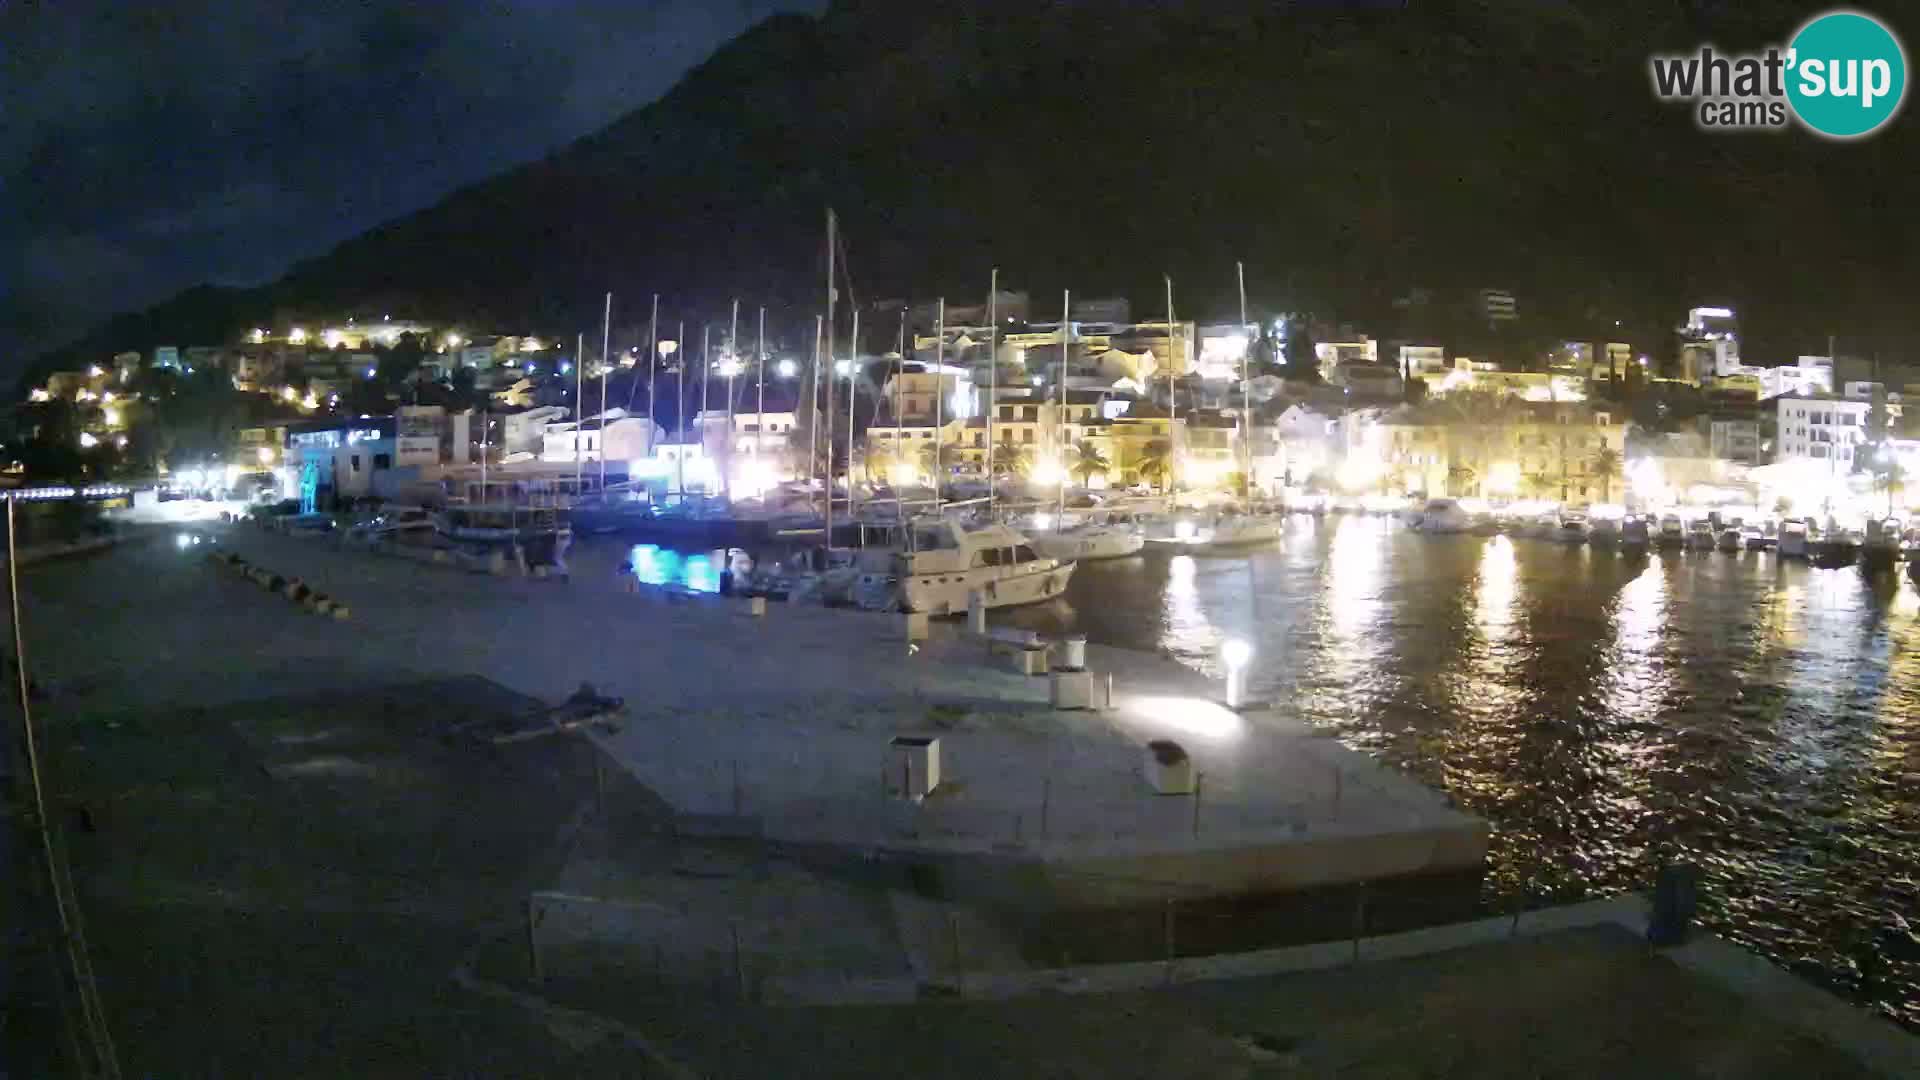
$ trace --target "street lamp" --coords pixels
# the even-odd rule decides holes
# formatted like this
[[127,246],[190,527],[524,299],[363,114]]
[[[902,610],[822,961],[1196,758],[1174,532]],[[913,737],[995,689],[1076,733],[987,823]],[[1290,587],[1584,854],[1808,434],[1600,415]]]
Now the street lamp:
[[792,378],[797,376],[799,370],[797,362],[789,358],[780,360],[776,366],[776,373],[783,378]]
[[1226,703],[1229,708],[1239,708],[1244,704],[1246,670],[1253,651],[1252,647],[1245,639],[1229,638],[1222,645],[1222,657],[1227,667]]

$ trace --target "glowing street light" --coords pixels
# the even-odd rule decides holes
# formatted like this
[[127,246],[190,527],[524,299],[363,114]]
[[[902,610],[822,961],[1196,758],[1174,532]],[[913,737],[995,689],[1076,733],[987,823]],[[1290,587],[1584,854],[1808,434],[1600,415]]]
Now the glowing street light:
[[98,444],[98,439],[90,433],[86,432],[81,432],[78,438],[79,446],[84,449],[88,449],[92,448]]
[[288,341],[293,344],[305,344],[307,340],[307,333],[305,329],[300,327],[293,327],[289,332]]
[[1222,645],[1222,658],[1227,667],[1226,703],[1229,708],[1241,708],[1245,695],[1245,679],[1247,667],[1253,652],[1252,646],[1242,638],[1229,638]]
[[776,372],[779,377],[786,378],[792,378],[798,375],[799,368],[797,362],[791,358],[779,360],[776,366]]
[[257,448],[257,458],[262,465],[269,465],[273,462],[273,448],[264,446]]

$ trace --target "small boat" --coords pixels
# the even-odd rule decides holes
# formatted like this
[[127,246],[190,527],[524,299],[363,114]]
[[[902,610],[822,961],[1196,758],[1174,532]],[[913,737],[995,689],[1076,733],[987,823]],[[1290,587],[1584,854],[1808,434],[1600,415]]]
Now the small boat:
[[1276,541],[1282,536],[1282,524],[1277,518],[1237,513],[1226,513],[1217,516],[1195,534],[1195,546],[1207,550],[1221,550],[1249,547]]
[[1095,520],[1072,528],[1032,536],[1030,542],[1035,550],[1044,556],[1065,561],[1086,561],[1122,558],[1139,553],[1145,545],[1145,537],[1141,528],[1126,520]]
[[1651,540],[1649,526],[1645,516],[1636,516],[1627,517],[1621,524],[1620,543],[1623,549],[1645,551],[1650,545]]
[[1718,539],[1718,549],[1723,552],[1732,553],[1739,553],[1742,549],[1742,530],[1732,527],[1727,527],[1720,531]]
[[1809,529],[1807,522],[1802,519],[1787,519],[1781,523],[1777,541],[1777,553],[1782,558],[1806,560],[1810,554]]
[[1758,526],[1749,525],[1742,530],[1741,535],[1743,545],[1747,551],[1754,552],[1767,550],[1773,547],[1776,541],[1774,537],[1769,535]]
[[1456,500],[1448,498],[1436,498],[1430,500],[1411,517],[1409,524],[1415,530],[1432,533],[1462,533],[1471,530],[1474,524],[1471,516]]
[[1689,550],[1702,551],[1713,551],[1716,545],[1717,537],[1714,528],[1707,520],[1695,520],[1687,526],[1685,547]]
[[1687,538],[1686,528],[1678,516],[1669,514],[1659,519],[1656,533],[1653,538],[1655,546],[1664,549],[1675,549],[1685,547]]
[[1859,539],[1847,530],[1840,528],[1831,528],[1809,544],[1809,557],[1816,566],[1828,569],[1840,568],[1854,564],[1859,558],[1861,550]]
[[1906,559],[1910,565],[1920,563],[1920,527],[1914,527],[1906,530],[1902,542],[1902,557]]
[[1859,554],[1862,566],[1869,570],[1881,570],[1891,568],[1900,556],[1900,527],[1897,521],[1883,521],[1869,520]]
[[892,551],[886,573],[893,588],[885,591],[887,601],[902,610],[940,615],[966,613],[971,595],[978,593],[989,609],[1049,600],[1064,593],[1075,565],[1039,554],[1026,536],[1008,526],[993,524],[970,528],[946,517],[913,521],[905,532],[905,549]]
[[422,507],[402,507],[385,511],[367,521],[354,525],[349,531],[349,535],[363,539],[385,539],[408,533],[432,532],[436,527],[432,512]]
[[1552,538],[1558,542],[1569,544],[1584,544],[1589,538],[1591,530],[1584,515],[1576,512],[1567,512],[1560,516],[1557,529]]
[[1611,518],[1598,518],[1592,522],[1589,531],[1589,543],[1593,546],[1603,548],[1611,548],[1619,545],[1621,538],[1620,522]]
[[524,542],[547,537],[572,537],[568,512],[561,508],[491,504],[451,506],[440,512],[435,521],[436,530],[444,537],[459,542],[502,543]]

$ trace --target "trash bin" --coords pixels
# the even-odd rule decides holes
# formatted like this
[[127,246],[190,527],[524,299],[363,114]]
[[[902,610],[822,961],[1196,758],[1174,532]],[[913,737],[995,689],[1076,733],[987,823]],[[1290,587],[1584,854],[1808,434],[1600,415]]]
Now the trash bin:
[[1086,668],[1085,658],[1087,638],[1083,635],[1073,635],[1063,638],[1059,643],[1059,661],[1056,665],[1057,670],[1080,671]]

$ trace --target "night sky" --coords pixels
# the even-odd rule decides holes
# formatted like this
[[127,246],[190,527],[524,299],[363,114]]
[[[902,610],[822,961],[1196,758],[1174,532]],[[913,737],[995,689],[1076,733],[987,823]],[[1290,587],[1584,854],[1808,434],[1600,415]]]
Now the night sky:
[[0,132],[0,374],[18,371],[36,350],[56,345],[116,311],[157,302],[198,281],[245,286],[272,279],[296,258],[317,254],[364,229],[429,204],[453,188],[536,158],[651,101],[726,40],[774,11],[819,9],[805,0],[458,0],[446,3],[394,0],[317,4],[289,0],[15,3],[0,0],[4,109]]

